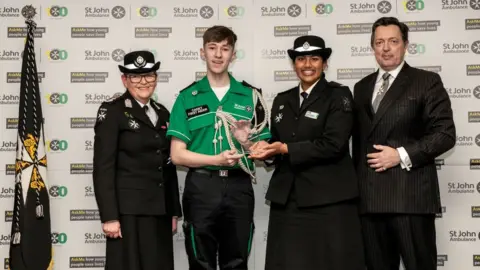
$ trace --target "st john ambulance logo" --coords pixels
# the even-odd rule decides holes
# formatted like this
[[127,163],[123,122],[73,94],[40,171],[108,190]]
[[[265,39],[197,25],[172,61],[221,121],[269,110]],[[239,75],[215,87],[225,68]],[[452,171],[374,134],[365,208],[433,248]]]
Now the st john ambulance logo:
[[377,9],[380,13],[384,14],[389,13],[392,9],[392,4],[390,2],[386,1],[382,1],[377,5]]
[[287,10],[287,14],[292,17],[297,17],[301,14],[301,10],[302,11],[300,6],[296,4],[293,4],[289,6]]
[[199,12],[201,17],[205,19],[209,19],[214,15],[214,11],[212,7],[208,6],[205,6],[201,7]]

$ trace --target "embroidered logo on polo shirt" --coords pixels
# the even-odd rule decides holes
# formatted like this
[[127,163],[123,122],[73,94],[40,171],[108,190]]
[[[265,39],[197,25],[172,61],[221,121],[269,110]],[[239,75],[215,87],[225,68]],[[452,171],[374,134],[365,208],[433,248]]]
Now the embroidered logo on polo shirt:
[[245,111],[247,109],[246,106],[240,105],[235,103],[234,105],[234,109],[241,110]]

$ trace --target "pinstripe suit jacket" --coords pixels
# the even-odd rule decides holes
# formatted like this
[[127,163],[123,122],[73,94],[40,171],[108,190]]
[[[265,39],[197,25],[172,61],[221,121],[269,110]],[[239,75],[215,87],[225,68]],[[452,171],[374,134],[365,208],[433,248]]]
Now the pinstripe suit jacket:
[[[441,205],[435,158],[452,148],[455,143],[456,132],[452,114],[451,102],[439,75],[435,73],[411,67],[406,63],[385,95],[376,113],[373,112],[371,102],[378,71],[367,76],[357,83],[354,88],[355,114],[355,119],[352,144],[352,154],[358,177],[360,191],[361,213],[415,213],[422,214],[440,212]],[[378,173],[367,165],[366,154],[376,151],[372,144],[380,144],[395,148],[404,147],[413,163],[410,171],[403,169],[399,165],[384,172]]]

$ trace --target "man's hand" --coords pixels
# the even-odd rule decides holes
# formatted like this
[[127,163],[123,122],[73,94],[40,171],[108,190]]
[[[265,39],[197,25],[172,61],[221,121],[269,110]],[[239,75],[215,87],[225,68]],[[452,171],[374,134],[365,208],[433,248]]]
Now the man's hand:
[[218,166],[234,166],[243,155],[244,154],[237,154],[235,150],[227,150],[217,155],[217,162],[216,162]]
[[374,168],[376,172],[381,172],[396,166],[400,164],[400,156],[397,150],[393,148],[388,146],[378,145],[373,145],[374,148],[381,152],[367,154],[368,162],[371,168]]
[[177,216],[173,216],[172,219],[172,232],[174,235],[177,231],[178,218]]
[[108,221],[102,224],[102,228],[107,237],[114,238],[118,238],[118,237],[122,238],[121,230],[120,226],[120,222],[117,220],[113,220],[115,221]]
[[260,149],[255,152],[250,154],[250,157],[254,159],[264,160],[272,156],[280,154],[286,154],[288,153],[288,149],[287,145],[281,142],[274,142],[274,143],[266,145]]

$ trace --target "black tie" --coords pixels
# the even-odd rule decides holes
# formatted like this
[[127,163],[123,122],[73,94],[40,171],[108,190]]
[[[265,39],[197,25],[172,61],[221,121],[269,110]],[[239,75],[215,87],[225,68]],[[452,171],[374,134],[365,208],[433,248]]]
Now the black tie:
[[302,92],[301,95],[303,99],[301,103],[302,105],[303,103],[307,98],[308,96],[308,93],[306,92]]

